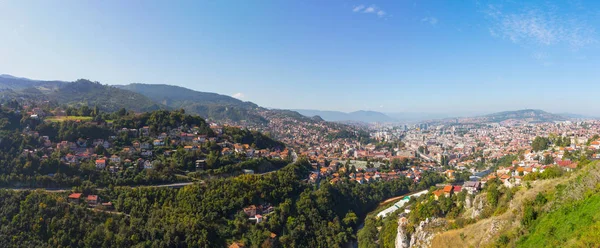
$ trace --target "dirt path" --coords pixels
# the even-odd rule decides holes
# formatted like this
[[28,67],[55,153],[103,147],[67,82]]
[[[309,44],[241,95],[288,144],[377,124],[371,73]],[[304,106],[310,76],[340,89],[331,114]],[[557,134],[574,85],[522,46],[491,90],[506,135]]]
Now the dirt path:
[[123,215],[129,217],[131,216],[128,214],[126,214],[121,212],[113,211],[104,210],[93,208],[91,208],[92,211],[97,212],[102,212],[110,214],[119,215]]

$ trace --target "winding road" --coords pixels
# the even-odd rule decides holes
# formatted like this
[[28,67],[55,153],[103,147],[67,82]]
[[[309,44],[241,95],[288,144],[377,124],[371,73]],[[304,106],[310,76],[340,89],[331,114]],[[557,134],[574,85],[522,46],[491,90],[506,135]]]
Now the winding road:
[[[185,182],[183,183],[172,183],[168,184],[152,185],[127,186],[117,186],[119,187],[140,188],[148,187],[151,188],[159,188],[163,187],[174,188],[181,188],[188,185],[194,184],[194,182]],[[63,192],[72,191],[72,187],[68,187],[70,188],[0,188],[0,190],[8,190],[23,191],[32,190],[30,191],[37,190],[42,190],[47,192],[51,192],[58,193]],[[95,190],[106,190],[106,188],[98,188]]]
[[[127,186],[120,186],[118,187],[141,188],[145,187],[154,188],[160,188],[164,187],[173,188],[180,188],[196,183],[194,182],[185,182],[181,183],[174,183],[154,185],[149,185]],[[63,192],[72,191],[72,187],[65,187],[61,188],[0,188],[0,190],[8,190],[23,191],[32,190],[30,191],[37,190],[42,190],[48,192],[60,193]],[[298,157],[295,151],[292,150],[292,154],[291,155],[293,159],[293,163],[297,162]],[[272,173],[277,171],[281,168],[275,170],[257,175],[264,175]],[[104,190],[107,188],[97,188],[97,190]],[[204,183],[202,180],[197,183]]]

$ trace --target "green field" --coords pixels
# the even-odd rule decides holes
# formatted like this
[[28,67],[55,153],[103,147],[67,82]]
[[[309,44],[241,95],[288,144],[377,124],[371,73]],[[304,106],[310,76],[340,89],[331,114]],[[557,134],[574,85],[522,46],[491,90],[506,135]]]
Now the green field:
[[94,118],[86,116],[85,116],[50,116],[52,117],[47,117],[46,120],[52,122],[72,121],[78,121],[76,120],[83,121],[90,121]]

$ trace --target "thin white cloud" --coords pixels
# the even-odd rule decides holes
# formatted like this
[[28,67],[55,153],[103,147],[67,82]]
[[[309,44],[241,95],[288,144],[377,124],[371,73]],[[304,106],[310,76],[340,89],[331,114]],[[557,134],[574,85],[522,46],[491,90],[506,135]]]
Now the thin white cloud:
[[239,92],[234,94],[231,96],[238,99],[243,99],[245,96],[243,93]]
[[365,8],[365,7],[364,5],[361,5],[357,6],[353,8],[353,12],[359,12]]
[[504,12],[500,6],[488,5],[486,10],[483,11],[491,22],[490,34],[495,37],[500,37],[509,40],[514,43],[521,44],[544,46],[549,46],[562,44],[576,50],[597,42],[595,31],[593,27],[589,26],[581,16],[574,17],[562,14],[554,7],[546,9],[537,8],[533,9],[519,10],[515,12]]
[[438,23],[438,19],[434,17],[426,17],[421,19],[421,22],[425,22],[430,24],[434,26]]
[[385,11],[378,7],[374,5],[367,6],[363,5],[358,5],[353,8],[352,11],[356,13],[370,14],[374,14],[378,16],[379,17],[383,17],[387,15],[387,14]]

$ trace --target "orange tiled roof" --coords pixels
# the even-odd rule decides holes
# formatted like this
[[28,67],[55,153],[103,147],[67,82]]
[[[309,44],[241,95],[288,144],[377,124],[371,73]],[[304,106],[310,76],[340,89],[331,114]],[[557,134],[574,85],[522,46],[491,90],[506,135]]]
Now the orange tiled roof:
[[446,185],[443,190],[445,193],[449,193],[452,192],[453,187],[450,185]]

